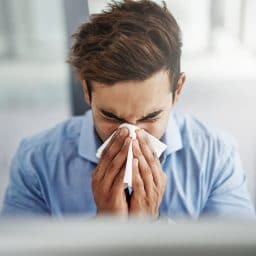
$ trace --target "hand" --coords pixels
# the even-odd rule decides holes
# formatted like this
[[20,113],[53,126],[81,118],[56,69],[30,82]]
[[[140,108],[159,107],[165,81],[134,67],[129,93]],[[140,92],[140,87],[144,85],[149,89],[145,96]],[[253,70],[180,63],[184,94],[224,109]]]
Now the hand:
[[123,179],[124,179],[125,165],[129,147],[131,139],[128,135],[128,128],[120,128],[117,132],[113,137],[108,145],[103,152],[100,160],[96,168],[93,173],[92,182],[92,188],[95,201],[97,208],[97,214],[99,215],[106,214],[128,216],[128,207],[124,190]]
[[142,130],[137,131],[137,139],[133,141],[133,152],[134,156],[133,167],[133,194],[132,194],[129,212],[132,214],[142,216],[146,215],[154,218],[158,217],[160,204],[165,190],[167,178],[166,174],[163,171],[159,160],[156,154],[153,150],[148,139],[146,133]]

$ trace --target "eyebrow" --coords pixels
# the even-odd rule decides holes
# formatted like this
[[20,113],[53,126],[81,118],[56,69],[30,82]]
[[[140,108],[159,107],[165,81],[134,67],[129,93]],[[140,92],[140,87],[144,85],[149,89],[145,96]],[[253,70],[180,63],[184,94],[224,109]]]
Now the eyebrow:
[[[129,122],[124,119],[117,116],[114,113],[104,110],[105,109],[101,109],[99,110],[103,113],[102,114],[108,117],[113,118],[121,122]],[[157,116],[163,112],[163,110],[158,110],[156,111],[155,111],[146,115],[147,116],[144,116],[137,121],[142,121],[147,119],[156,117]]]

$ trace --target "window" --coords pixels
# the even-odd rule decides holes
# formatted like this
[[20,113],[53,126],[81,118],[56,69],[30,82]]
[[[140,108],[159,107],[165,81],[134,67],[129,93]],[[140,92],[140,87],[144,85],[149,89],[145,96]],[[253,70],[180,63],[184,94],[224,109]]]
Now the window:
[[28,136],[52,126],[65,118],[69,115],[68,80],[69,76],[67,64],[65,62],[67,51],[65,28],[65,20],[63,6],[63,1],[59,0],[52,1],[50,0],[0,0],[0,114],[1,121],[0,130],[0,137],[1,141],[0,146],[0,182],[0,199],[1,199],[9,173],[8,171],[10,162],[21,138]]

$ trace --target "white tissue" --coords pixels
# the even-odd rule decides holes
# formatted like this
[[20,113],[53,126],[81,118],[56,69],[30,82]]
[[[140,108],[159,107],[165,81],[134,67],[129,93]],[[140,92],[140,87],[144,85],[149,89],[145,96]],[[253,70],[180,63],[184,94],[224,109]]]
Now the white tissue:
[[[125,187],[128,187],[130,192],[132,189],[132,165],[133,157],[132,144],[132,140],[129,146],[127,158],[126,163],[124,181]],[[157,155],[157,157],[161,157],[160,156],[166,148],[167,146],[163,143],[150,134],[146,132],[144,133],[146,133],[153,148]],[[118,128],[125,127],[129,130],[129,135],[132,139],[136,139],[136,130],[139,129],[138,127],[127,123],[121,124]],[[96,155],[97,159],[101,157],[103,151],[108,144],[115,133],[115,132],[111,134],[111,135],[101,146],[97,151]]]

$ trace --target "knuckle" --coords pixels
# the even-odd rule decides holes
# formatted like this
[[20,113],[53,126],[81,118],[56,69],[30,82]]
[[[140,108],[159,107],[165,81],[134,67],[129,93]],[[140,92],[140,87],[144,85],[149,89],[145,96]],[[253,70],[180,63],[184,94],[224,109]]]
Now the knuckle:
[[156,190],[156,195],[155,193],[156,197],[156,201],[157,200],[160,198],[161,194],[162,194],[160,190]]
[[147,145],[146,141],[144,140],[140,140],[140,143],[141,147],[146,147]]
[[141,171],[143,171],[145,176],[148,178],[151,176],[152,176],[150,170],[151,169],[147,166],[145,166],[145,168]]
[[140,190],[142,190],[144,187],[143,183],[139,180],[137,179],[135,182],[135,186]]
[[116,158],[111,162],[110,167],[110,171],[118,169],[119,165],[118,159]]
[[149,173],[148,171],[147,177],[148,181],[152,184],[154,184],[154,180],[153,176],[151,172]]
[[158,202],[160,200],[162,192],[160,190],[156,188],[155,187],[152,193],[152,197],[155,202]]
[[106,186],[102,186],[101,189],[102,194],[101,192],[101,194],[105,196],[107,199],[108,197],[108,191]]
[[112,154],[110,150],[107,150],[105,153],[104,158],[107,160],[111,160],[112,158]]
[[149,158],[148,156],[148,160],[149,164],[151,164],[155,163],[155,158],[153,154],[150,154]]
[[154,195],[158,194],[158,190],[157,186],[154,185],[152,188],[152,190],[154,194]]

